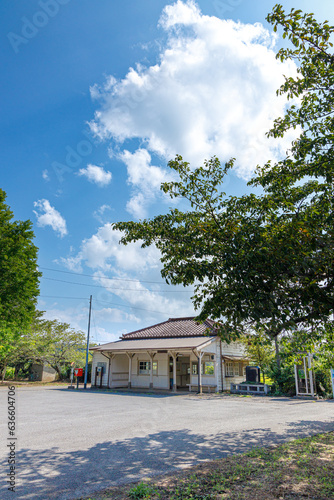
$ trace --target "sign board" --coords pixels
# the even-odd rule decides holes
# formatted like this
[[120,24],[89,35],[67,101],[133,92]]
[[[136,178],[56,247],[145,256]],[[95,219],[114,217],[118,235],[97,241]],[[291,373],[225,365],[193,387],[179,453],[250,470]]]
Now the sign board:
[[74,370],[74,375],[77,377],[81,377],[83,374],[83,368],[77,368],[75,369]]
[[334,398],[334,368],[332,368],[330,369],[331,379],[332,384],[333,400]]

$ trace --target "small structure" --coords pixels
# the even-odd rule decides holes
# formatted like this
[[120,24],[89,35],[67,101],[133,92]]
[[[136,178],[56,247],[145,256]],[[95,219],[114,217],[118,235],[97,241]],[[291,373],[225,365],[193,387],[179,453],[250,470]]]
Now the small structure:
[[218,335],[215,322],[207,320],[202,324],[196,322],[194,316],[185,318],[171,318],[167,321],[123,335],[120,340],[92,348],[93,353],[92,370],[92,387],[123,388],[140,388],[170,390],[176,391],[180,390],[217,392],[230,389],[230,383],[237,383],[243,380],[247,361],[242,344],[236,342],[228,344],[222,341]]
[[56,380],[57,372],[49,365],[45,363],[43,364],[33,364],[31,368],[31,374],[30,376],[31,380],[36,381],[48,382],[52,382]]
[[231,384],[231,393],[250,394],[269,394],[271,390],[271,386],[264,384],[259,383],[257,384],[253,384],[252,382],[246,383],[248,382],[243,382],[239,384]]
[[299,363],[294,365],[296,392],[296,396],[309,396],[314,397],[316,392],[315,387],[315,380],[313,368],[313,358],[312,354],[308,353],[304,353]]
[[268,394],[271,390],[271,386],[264,384],[260,382],[260,368],[257,366],[247,366],[245,371],[246,375],[246,381],[242,382],[239,384],[231,384],[231,393],[250,394]]

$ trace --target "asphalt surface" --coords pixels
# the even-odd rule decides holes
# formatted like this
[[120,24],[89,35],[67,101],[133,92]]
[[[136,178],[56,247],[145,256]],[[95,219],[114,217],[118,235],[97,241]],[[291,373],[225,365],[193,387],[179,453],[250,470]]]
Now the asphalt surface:
[[16,394],[16,486],[15,493],[8,491],[7,476],[9,470],[8,459],[10,448],[6,445],[13,440],[8,438],[7,388],[0,388],[1,421],[0,426],[1,443],[0,454],[2,466],[0,499],[67,500],[87,495],[106,487],[125,483],[158,474],[169,473],[199,462],[246,451],[254,447],[265,446],[317,433],[334,430],[334,401],[309,401],[284,398],[246,397],[228,397],[185,395],[116,394],[104,392],[82,391],[72,391],[60,388],[16,388]]

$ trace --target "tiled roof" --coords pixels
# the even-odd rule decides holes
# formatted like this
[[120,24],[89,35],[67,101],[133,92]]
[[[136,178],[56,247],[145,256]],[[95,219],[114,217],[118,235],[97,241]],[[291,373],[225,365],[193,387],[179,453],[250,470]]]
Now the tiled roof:
[[211,336],[217,334],[214,327],[215,323],[211,320],[207,320],[201,324],[196,322],[194,317],[188,317],[184,318],[171,318],[164,322],[142,329],[130,333],[124,334],[121,338],[125,340],[136,339],[183,337],[196,337],[205,335],[209,333]]

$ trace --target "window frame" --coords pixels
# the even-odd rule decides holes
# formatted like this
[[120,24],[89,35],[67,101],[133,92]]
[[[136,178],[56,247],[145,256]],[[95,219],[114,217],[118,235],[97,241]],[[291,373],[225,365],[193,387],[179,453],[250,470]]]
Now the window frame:
[[[205,361],[201,364],[204,365],[203,371],[203,375],[211,377],[214,377],[215,375],[215,362],[211,360],[209,361]],[[207,365],[209,365],[213,367],[213,373],[206,373],[206,369]]]
[[225,377],[234,377],[234,365],[233,361],[225,361]]
[[[148,360],[138,360],[138,375],[143,375],[145,376],[150,375],[150,369],[151,367],[150,363],[152,363]],[[145,364],[144,363],[149,367],[147,368],[141,368],[141,364]]]

